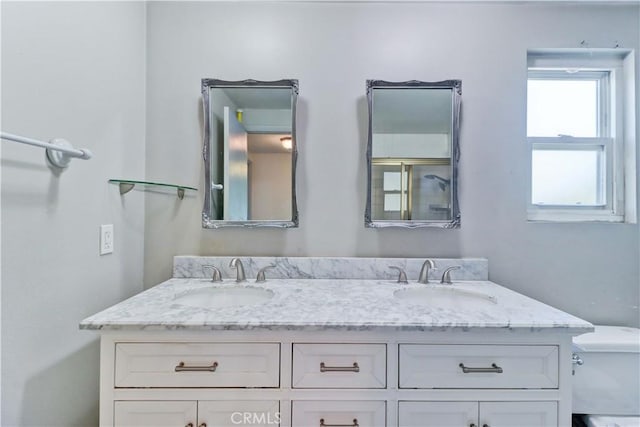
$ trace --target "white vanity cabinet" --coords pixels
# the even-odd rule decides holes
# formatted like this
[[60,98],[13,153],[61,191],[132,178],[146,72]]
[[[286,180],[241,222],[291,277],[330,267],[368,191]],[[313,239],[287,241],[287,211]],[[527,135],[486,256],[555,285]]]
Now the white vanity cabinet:
[[[256,277],[258,269],[274,264],[265,283],[214,282],[202,276],[202,266],[217,265],[228,278],[230,257],[175,257],[173,273],[177,276],[82,321],[81,328],[100,332],[100,426],[105,427],[429,427],[571,427],[572,337],[593,330],[592,324],[489,281],[487,262],[480,259],[436,259],[439,270],[458,265],[452,285],[401,283],[387,279],[390,266],[404,266],[409,277],[418,277],[424,259],[255,257],[245,263],[248,277]],[[256,288],[269,297],[266,301],[215,299],[231,288],[233,295],[255,296]]]
[[251,331],[107,331],[102,333],[100,426],[161,427],[167,426],[220,427],[248,426],[315,427],[347,426],[360,427],[570,427],[571,336],[547,331],[504,331],[479,329],[464,331]]

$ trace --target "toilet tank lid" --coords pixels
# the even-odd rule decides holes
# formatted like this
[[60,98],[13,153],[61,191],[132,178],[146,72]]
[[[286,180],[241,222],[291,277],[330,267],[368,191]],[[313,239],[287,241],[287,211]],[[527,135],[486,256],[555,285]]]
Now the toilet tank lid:
[[627,352],[640,353],[640,329],[636,328],[615,326],[600,326],[596,325],[594,332],[587,333],[573,338],[574,347],[576,351],[593,352]]

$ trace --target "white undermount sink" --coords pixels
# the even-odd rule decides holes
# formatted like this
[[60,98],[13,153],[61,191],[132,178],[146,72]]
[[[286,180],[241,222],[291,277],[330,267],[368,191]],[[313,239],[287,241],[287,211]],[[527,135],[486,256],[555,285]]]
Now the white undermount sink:
[[450,305],[454,307],[463,305],[467,306],[472,305],[493,305],[497,303],[497,299],[494,296],[479,292],[456,288],[451,285],[425,285],[424,287],[401,289],[394,292],[394,297],[406,303],[420,305],[446,306]]
[[253,305],[263,303],[271,299],[274,295],[273,291],[259,287],[234,285],[228,286],[215,286],[192,290],[178,296],[174,299],[174,303],[182,305],[201,308],[216,308]]

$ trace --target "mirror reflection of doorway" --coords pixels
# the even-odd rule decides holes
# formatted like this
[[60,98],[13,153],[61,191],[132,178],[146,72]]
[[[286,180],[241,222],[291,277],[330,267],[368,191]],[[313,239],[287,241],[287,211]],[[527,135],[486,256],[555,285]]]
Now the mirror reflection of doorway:
[[248,198],[248,134],[243,126],[236,117],[236,115],[231,113],[229,107],[224,106],[224,144],[223,149],[224,153],[223,172],[222,180],[224,184],[223,199],[223,209],[224,217],[230,220],[245,221],[249,219]]
[[231,222],[262,221],[282,221],[293,217],[293,146],[292,90],[288,88],[233,87],[223,88],[214,87],[210,89],[211,100],[210,145],[211,160],[209,164],[211,180],[210,212],[215,212],[215,219]]
[[247,163],[247,167],[248,187],[248,218],[252,218],[252,204],[251,200],[252,188],[252,161],[248,159]]
[[256,220],[271,220],[291,216],[291,182],[292,170],[291,147],[287,142],[291,140],[291,134],[249,132],[239,120],[242,116],[237,114],[232,114],[226,106],[224,112],[224,163],[222,180],[227,191],[223,192],[223,204],[224,218],[237,221]]
[[284,142],[292,135],[286,134],[248,133],[248,161],[250,165],[250,170],[248,182],[248,204],[250,208],[250,220],[270,220],[289,217],[292,211],[292,189],[291,185],[292,167],[291,148],[286,149]]

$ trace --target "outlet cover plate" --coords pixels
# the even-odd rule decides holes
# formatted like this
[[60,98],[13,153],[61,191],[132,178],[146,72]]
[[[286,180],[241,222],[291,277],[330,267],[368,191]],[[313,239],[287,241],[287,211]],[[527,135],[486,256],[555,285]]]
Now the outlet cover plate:
[[106,254],[113,253],[114,247],[114,229],[113,224],[109,224],[105,225],[100,225],[100,255],[104,255]]

